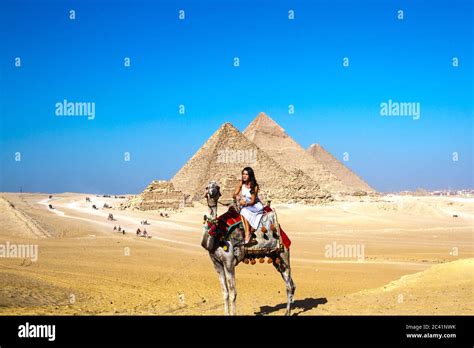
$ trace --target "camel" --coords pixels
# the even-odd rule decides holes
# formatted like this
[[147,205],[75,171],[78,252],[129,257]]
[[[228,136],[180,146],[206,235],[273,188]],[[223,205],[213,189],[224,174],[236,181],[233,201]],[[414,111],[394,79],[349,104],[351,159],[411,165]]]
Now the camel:
[[[240,225],[234,229],[229,239],[223,243],[211,235],[205,229],[202,239],[201,245],[208,251],[218,275],[224,298],[224,311],[225,315],[236,315],[236,301],[237,293],[235,279],[235,267],[246,258],[246,249],[243,244],[244,228]],[[294,295],[296,288],[295,284],[291,276],[290,259],[290,250],[283,246],[283,250],[276,255],[270,255],[273,265],[280,274],[285,282],[287,297],[286,315],[291,315],[291,304],[294,300]],[[240,208],[235,200],[229,209],[235,209],[240,213]],[[217,203],[212,213],[217,217]],[[252,264],[255,264],[255,259],[252,259]],[[213,186],[209,185],[207,191]],[[240,236],[240,238],[235,237]]]
[[217,209],[218,201],[221,196],[220,189],[216,181],[213,180],[209,182],[209,183],[205,190],[206,190],[205,198],[207,199],[207,202],[209,209],[210,216],[214,219],[217,217]]

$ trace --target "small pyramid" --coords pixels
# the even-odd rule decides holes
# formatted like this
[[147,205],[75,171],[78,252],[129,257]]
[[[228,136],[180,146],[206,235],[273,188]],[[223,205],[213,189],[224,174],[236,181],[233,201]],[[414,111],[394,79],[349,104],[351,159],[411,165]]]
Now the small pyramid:
[[180,191],[176,190],[171,182],[164,180],[153,180],[143,191],[141,194],[129,200],[126,204],[122,205],[122,208],[127,208],[145,210],[173,209],[177,209],[186,206],[191,206],[191,202],[187,203],[184,194]]
[[347,187],[321,163],[313,157],[285,132],[286,131],[267,115],[262,112],[247,126],[243,133],[248,139],[254,143],[268,154],[287,171],[301,170],[322,188],[330,192],[343,192],[348,191]]
[[274,199],[284,201],[292,200],[316,203],[331,196],[327,193],[320,190],[319,186],[306,175],[295,171],[287,171],[266,153],[246,137],[230,123],[225,123],[217,130],[176,174],[171,180],[176,190],[190,194],[194,200],[202,199],[204,195],[204,189],[210,180],[215,180],[221,185],[233,177],[240,178],[242,169],[250,165],[254,170],[261,189],[261,199]]
[[312,144],[307,150],[317,161],[321,163],[333,173],[340,180],[348,187],[354,192],[357,191],[375,192],[375,190],[371,187],[361,178],[333,156],[320,145],[318,144]]
[[236,176],[237,175],[230,174],[222,180],[219,184],[220,184],[220,188],[221,196],[219,201],[223,204],[230,204],[232,201],[233,197],[232,197],[235,190],[241,179]]

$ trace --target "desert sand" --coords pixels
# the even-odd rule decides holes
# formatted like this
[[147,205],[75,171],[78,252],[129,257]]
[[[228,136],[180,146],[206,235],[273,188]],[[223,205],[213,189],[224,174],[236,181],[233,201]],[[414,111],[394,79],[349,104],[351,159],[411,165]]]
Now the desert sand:
[[[2,193],[0,200],[0,244],[38,244],[38,261],[32,261],[27,258],[0,258],[0,315],[88,315],[222,315],[223,301],[218,279],[207,253],[200,245],[202,233],[202,217],[208,208],[198,203],[169,214],[169,218],[160,217],[159,211],[118,210],[123,199],[73,193],[54,194],[50,200],[47,194],[22,194]],[[336,197],[335,201],[315,206],[292,204],[274,204],[279,220],[292,241],[291,258],[293,278],[297,286],[293,308],[293,315],[418,314],[473,315],[474,311],[473,281],[474,277],[474,249],[473,244],[474,198],[384,195],[380,197]],[[258,263],[254,265],[239,264],[236,273],[238,315],[283,315],[286,299],[284,283],[272,265]],[[352,257],[327,257],[326,247],[335,243],[341,245],[356,245],[365,247],[363,260]],[[137,238],[135,232],[145,218],[151,223],[146,228],[152,239]],[[125,235],[113,231],[113,227],[119,225],[127,231]],[[108,212],[113,212],[116,221],[107,221]],[[102,209],[104,203],[111,205],[113,209]],[[91,197],[91,203],[86,203],[85,196]],[[91,209],[91,204],[96,204],[98,210]]]

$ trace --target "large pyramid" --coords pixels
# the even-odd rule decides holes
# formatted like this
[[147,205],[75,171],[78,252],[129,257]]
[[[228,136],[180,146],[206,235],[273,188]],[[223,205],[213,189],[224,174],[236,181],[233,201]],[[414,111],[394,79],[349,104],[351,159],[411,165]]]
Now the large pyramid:
[[352,191],[358,191],[375,192],[375,190],[371,187],[363,180],[342,163],[335,158],[320,145],[318,144],[312,144],[306,151],[313,156],[319,163],[321,163],[337,177],[341,181],[348,187],[352,189]]
[[136,200],[128,205],[142,209],[151,209],[189,205],[194,200],[203,200],[205,188],[209,181],[215,180],[220,184],[223,194],[221,201],[230,201],[234,189],[240,179],[241,170],[248,165],[253,168],[261,188],[260,196],[264,201],[269,199],[282,202],[292,202],[317,203],[331,199],[331,193],[341,192],[352,193],[360,191],[371,192],[375,191],[358,176],[318,145],[313,145],[306,151],[288,135],[285,130],[264,113],[260,113],[242,133],[230,123],[223,124],[176,174],[170,182],[162,181],[152,182]]
[[253,168],[261,188],[262,199],[270,199],[280,201],[292,201],[314,203],[330,198],[330,194],[319,187],[312,179],[299,169],[285,169],[265,152],[246,137],[230,123],[225,123],[214,133],[194,155],[176,174],[171,180],[176,190],[190,194],[195,200],[203,197],[205,187],[210,180],[216,180],[221,184],[233,176],[239,178],[241,171],[244,167],[249,166]]
[[249,125],[243,132],[245,136],[268,154],[273,159],[285,169],[290,171],[296,169],[301,170],[315,181],[321,188],[331,192],[347,192],[352,190],[348,187],[335,175],[303,148],[286,133],[284,129],[264,113],[260,113]]

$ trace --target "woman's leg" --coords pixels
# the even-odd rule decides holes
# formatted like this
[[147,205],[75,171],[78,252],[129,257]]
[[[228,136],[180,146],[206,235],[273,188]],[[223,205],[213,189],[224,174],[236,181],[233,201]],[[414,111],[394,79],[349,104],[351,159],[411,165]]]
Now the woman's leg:
[[241,220],[242,220],[244,226],[245,236],[245,243],[247,243],[248,242],[250,238],[249,239],[250,233],[250,227],[249,223],[245,217],[243,216],[241,216]]

